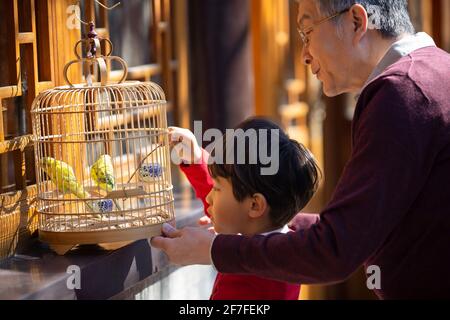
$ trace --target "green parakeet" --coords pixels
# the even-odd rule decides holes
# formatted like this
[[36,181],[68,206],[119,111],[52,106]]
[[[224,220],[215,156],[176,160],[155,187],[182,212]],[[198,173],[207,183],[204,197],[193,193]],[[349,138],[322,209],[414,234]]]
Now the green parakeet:
[[57,187],[60,192],[65,193],[69,192],[81,199],[85,199],[90,197],[89,193],[84,190],[83,186],[79,184],[77,180],[72,167],[66,163],[62,161],[56,160],[53,158],[47,157],[41,159],[40,162],[42,168],[52,181]]
[[[61,193],[72,193],[77,197],[81,199],[90,199],[90,194],[84,190],[83,186],[79,184],[77,180],[72,167],[66,163],[55,159],[50,157],[40,159],[40,164],[42,168]],[[92,205],[88,201],[86,203],[90,210],[96,212]]]
[[[91,168],[90,173],[92,179],[99,188],[107,192],[112,192],[115,188],[115,183],[114,170],[111,157],[108,155],[102,155],[96,161]],[[114,202],[118,210],[122,209],[114,198]]]

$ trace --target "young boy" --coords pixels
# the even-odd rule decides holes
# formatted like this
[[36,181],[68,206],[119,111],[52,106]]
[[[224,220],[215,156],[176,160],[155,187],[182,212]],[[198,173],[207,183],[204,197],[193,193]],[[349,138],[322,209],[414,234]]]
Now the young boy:
[[[237,161],[239,156],[236,137],[230,137],[235,140],[234,150],[226,150],[227,145],[226,141],[230,136],[225,135],[223,139],[223,154],[227,155],[230,151],[234,151],[231,164],[224,155],[221,162],[216,160],[207,166],[209,154],[199,147],[194,136],[188,129],[170,128],[170,140],[174,143],[182,145],[193,152],[183,154],[179,145],[175,147],[175,152],[184,163],[180,166],[195,190],[197,196],[203,201],[206,213],[210,218],[216,232],[223,234],[241,234],[246,236],[267,235],[274,233],[289,233],[288,222],[309,202],[317,187],[319,179],[319,170],[312,156],[302,145],[288,137],[279,126],[265,119],[252,118],[239,125],[236,129],[242,129],[244,133],[266,130],[266,135],[255,134],[256,139],[250,144],[250,138],[246,140],[244,151],[244,165]],[[211,296],[211,300],[298,300],[301,286],[253,276],[224,274],[218,273]],[[273,175],[263,175],[261,169],[266,167],[258,157],[256,163],[250,161],[250,154],[259,154],[261,146],[265,146],[264,150],[271,150],[275,138],[278,144],[277,157],[271,153],[272,160],[278,161],[278,170]]]

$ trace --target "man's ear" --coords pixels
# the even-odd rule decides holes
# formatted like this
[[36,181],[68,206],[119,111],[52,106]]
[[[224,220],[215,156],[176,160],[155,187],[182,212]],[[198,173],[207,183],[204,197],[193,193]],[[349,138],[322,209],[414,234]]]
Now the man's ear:
[[355,45],[361,41],[361,40],[367,32],[368,30],[368,26],[369,22],[368,15],[366,10],[363,6],[359,4],[356,4],[351,7],[350,12],[352,19],[353,29],[354,33],[353,42]]
[[254,194],[250,200],[251,202],[250,204],[251,206],[248,214],[250,218],[259,218],[263,216],[267,211],[269,207],[269,206],[266,199],[263,194],[257,193],[255,194]]

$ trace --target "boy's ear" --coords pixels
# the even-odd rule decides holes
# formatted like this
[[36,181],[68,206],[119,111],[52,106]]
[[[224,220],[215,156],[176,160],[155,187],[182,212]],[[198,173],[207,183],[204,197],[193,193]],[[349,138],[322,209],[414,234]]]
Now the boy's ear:
[[257,193],[255,194],[254,194],[250,200],[251,202],[251,207],[248,214],[250,218],[258,218],[263,216],[266,212],[269,207],[269,206],[266,199],[263,194]]

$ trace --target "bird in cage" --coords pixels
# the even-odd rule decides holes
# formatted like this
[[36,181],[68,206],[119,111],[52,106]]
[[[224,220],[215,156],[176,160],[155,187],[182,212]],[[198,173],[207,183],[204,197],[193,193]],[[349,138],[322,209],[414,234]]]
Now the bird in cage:
[[[107,155],[101,155],[93,165],[91,168],[90,173],[92,179],[99,188],[104,191],[108,193],[113,191],[116,186],[113,166],[111,156]],[[120,206],[115,199],[113,201],[118,210],[122,210]]]
[[60,192],[65,193],[69,192],[81,199],[89,198],[89,193],[85,191],[83,187],[77,180],[72,167],[66,163],[55,159],[50,157],[40,159],[40,163],[44,171],[49,177],[56,186]]
[[[50,157],[45,157],[40,160],[40,164],[43,170],[61,193],[71,193],[80,199],[89,199],[90,195],[77,180],[72,167],[68,164]],[[93,212],[100,213],[108,212],[112,210],[112,203],[110,199],[105,200],[91,201],[86,202],[87,207]]]
[[[63,254],[78,244],[117,244],[160,235],[162,224],[175,222],[173,187],[170,173],[169,146],[167,135],[167,103],[163,88],[152,82],[127,81],[128,67],[122,58],[111,55],[113,46],[110,40],[98,38],[94,23],[90,23],[88,35],[74,46],[77,59],[66,63],[63,76],[68,85],[41,92],[34,102],[31,110],[35,148],[38,194],[37,212],[39,216],[39,235],[41,240],[48,243],[56,252]],[[72,84],[68,78],[72,66],[82,69],[88,84]],[[112,60],[122,66],[123,74],[119,81],[109,81],[110,68]],[[57,157],[44,159],[49,152],[57,152]],[[85,47],[87,52],[78,52]],[[121,209],[115,201],[119,202]]]
[[90,201],[88,202],[88,206],[90,206],[94,212],[99,213],[107,213],[112,211],[113,209],[113,201],[110,199],[101,199],[103,200]]
[[161,177],[163,173],[163,169],[161,165],[157,163],[153,163],[149,164],[144,164],[139,168],[138,175],[140,181],[142,182],[149,183],[154,182],[157,178]]

